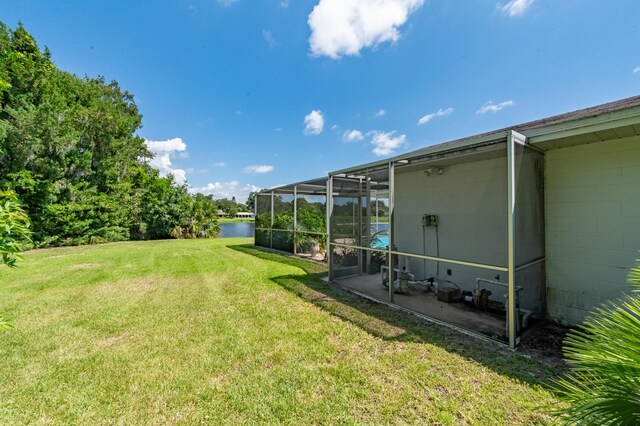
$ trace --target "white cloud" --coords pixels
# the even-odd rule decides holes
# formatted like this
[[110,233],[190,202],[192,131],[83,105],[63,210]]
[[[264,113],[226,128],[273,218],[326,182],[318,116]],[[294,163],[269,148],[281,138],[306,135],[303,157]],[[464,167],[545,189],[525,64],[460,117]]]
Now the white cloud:
[[633,73],[640,73],[640,66],[636,67],[633,71]]
[[510,0],[505,4],[499,3],[495,6],[502,14],[507,15],[511,17],[523,15],[529,7],[530,7],[534,0]]
[[348,130],[344,132],[342,139],[346,142],[354,142],[361,141],[365,138],[362,132],[358,130],[352,130],[350,131]]
[[361,49],[373,47],[385,42],[396,42],[400,36],[399,28],[406,22],[409,16],[423,5],[424,0],[320,0],[308,17],[308,21],[311,31],[311,35],[309,39],[311,53],[315,56],[326,56],[336,59],[346,55],[358,56]]
[[324,126],[324,118],[321,111],[317,110],[313,110],[305,117],[304,122],[305,126],[304,133],[306,135],[318,135],[322,133]]
[[229,6],[233,4],[239,0],[217,0],[218,3],[224,6]]
[[227,166],[228,165],[224,162],[217,162],[212,165],[215,167],[219,167],[223,168]]
[[368,133],[372,136],[371,144],[375,146],[372,152],[377,156],[386,156],[392,154],[397,149],[405,145],[406,135],[402,135],[394,136],[397,131],[385,132],[373,131]]
[[386,113],[387,112],[383,109],[378,110],[375,114],[374,113],[375,117],[381,117],[385,115]]
[[254,174],[262,174],[270,172],[274,170],[274,167],[269,165],[253,165],[245,167],[244,171],[245,173]]
[[160,152],[181,152],[186,151],[187,146],[180,137],[167,140],[163,141],[155,141],[145,140],[148,147],[153,153]]
[[186,171],[178,168],[174,168],[171,161],[171,157],[176,153],[186,151],[187,145],[183,142],[181,138],[175,138],[163,141],[156,141],[144,140],[149,150],[154,156],[149,162],[149,165],[159,170],[161,176],[173,175],[175,180],[179,184],[186,182]]
[[273,49],[277,46],[277,42],[270,31],[266,30],[263,30],[262,34],[269,47],[269,48]]
[[508,106],[513,106],[515,103],[511,100],[509,100],[496,104],[492,101],[490,101],[485,104],[476,111],[477,114],[484,114],[488,112],[497,112]]
[[188,189],[191,194],[200,193],[206,195],[213,195],[216,199],[225,198],[231,199],[233,197],[235,197],[237,201],[243,203],[247,200],[249,193],[258,191],[262,188],[251,184],[240,185],[238,181],[233,181],[229,182],[217,182],[209,183],[205,186],[201,187],[192,187]]
[[437,112],[428,114],[419,119],[418,123],[416,124],[421,125],[427,123],[433,119],[433,118],[446,116],[451,114],[454,110],[454,109],[450,107],[443,110],[444,109],[439,109]]

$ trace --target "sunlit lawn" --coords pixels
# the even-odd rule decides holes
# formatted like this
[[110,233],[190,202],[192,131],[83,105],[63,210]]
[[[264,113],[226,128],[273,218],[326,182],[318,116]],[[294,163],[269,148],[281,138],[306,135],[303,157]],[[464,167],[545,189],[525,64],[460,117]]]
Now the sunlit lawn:
[[17,270],[0,269],[0,309],[13,321],[14,329],[0,333],[0,424],[97,424],[112,423],[131,424],[254,423],[259,422],[312,423],[532,424],[550,421],[539,407],[555,400],[542,384],[551,372],[533,359],[414,319],[328,287],[320,281],[324,266],[251,249],[249,239],[210,240],[121,243],[29,252]]
[[254,219],[246,218],[226,218],[222,217],[224,218],[218,218],[218,222],[221,223],[249,223],[254,222]]

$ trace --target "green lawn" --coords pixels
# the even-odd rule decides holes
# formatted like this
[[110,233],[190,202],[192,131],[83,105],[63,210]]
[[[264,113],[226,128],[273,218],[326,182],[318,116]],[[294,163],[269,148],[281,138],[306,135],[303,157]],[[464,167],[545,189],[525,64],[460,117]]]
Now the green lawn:
[[0,310],[13,320],[14,329],[0,333],[0,424],[129,424],[306,423],[536,424],[550,421],[539,407],[556,401],[544,384],[552,370],[531,358],[434,326],[327,287],[320,280],[324,266],[254,250],[249,239],[220,239],[122,243],[32,251],[16,270],[0,269]]
[[218,222],[221,223],[237,223],[254,222],[254,219],[246,218],[218,218]]

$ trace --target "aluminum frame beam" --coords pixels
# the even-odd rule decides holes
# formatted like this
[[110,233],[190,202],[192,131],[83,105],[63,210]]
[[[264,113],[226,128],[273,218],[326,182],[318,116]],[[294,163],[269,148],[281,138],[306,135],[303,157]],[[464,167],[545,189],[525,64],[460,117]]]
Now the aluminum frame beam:
[[524,135],[511,130],[507,135],[507,235],[508,299],[507,314],[509,347],[514,350],[521,339],[516,334],[517,330],[515,276],[516,271],[515,258],[515,215],[517,190],[516,173],[516,144],[523,145],[527,142]]

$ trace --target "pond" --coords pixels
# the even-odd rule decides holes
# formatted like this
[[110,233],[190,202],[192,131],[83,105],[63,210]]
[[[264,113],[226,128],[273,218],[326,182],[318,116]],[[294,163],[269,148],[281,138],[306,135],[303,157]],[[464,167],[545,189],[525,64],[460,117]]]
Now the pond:
[[248,237],[254,237],[254,222],[234,222],[230,223],[220,223],[220,232],[217,238],[225,238]]
[[[232,222],[230,223],[223,223],[219,224],[220,228],[219,238],[254,237],[254,222]],[[371,232],[376,235],[376,241],[374,241],[372,247],[377,248],[386,248],[388,245],[388,237],[387,233],[388,227],[388,223],[381,223],[379,224],[372,224],[372,228]]]

